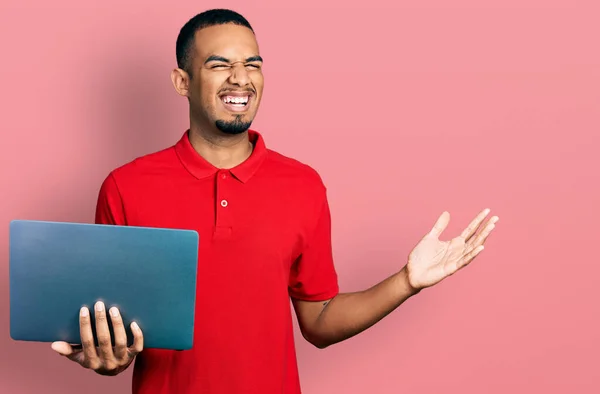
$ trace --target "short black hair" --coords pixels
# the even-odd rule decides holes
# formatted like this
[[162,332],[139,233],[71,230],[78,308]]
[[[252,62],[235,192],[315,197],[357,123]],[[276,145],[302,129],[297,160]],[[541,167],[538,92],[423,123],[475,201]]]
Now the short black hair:
[[227,9],[211,9],[198,14],[188,21],[181,29],[177,38],[176,45],[176,50],[177,66],[191,75],[191,69],[195,40],[195,33],[202,28],[218,25],[229,24],[234,24],[247,27],[253,32],[254,31],[247,19],[237,12]]

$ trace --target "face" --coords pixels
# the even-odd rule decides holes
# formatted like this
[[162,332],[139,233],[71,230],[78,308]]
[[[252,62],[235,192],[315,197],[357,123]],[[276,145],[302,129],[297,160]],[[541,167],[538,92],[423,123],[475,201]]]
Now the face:
[[192,119],[202,127],[211,127],[227,134],[239,134],[248,130],[258,110],[263,90],[262,60],[254,33],[248,28],[232,24],[205,27],[196,33],[195,40],[196,53],[193,59],[191,78],[179,70],[180,74],[179,82],[180,92],[189,98]]

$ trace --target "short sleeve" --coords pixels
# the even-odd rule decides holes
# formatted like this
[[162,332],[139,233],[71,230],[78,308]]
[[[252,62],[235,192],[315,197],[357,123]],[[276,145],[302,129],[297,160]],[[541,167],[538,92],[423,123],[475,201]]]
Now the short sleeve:
[[294,263],[290,272],[289,287],[290,296],[296,299],[308,301],[323,301],[334,297],[339,293],[338,279],[333,260],[331,236],[331,216],[328,202],[326,197],[324,197],[319,209],[314,228],[308,235],[302,253]]
[[101,186],[98,197],[95,216],[95,220],[96,224],[126,225],[125,217],[122,199],[113,174],[111,173],[104,181]]

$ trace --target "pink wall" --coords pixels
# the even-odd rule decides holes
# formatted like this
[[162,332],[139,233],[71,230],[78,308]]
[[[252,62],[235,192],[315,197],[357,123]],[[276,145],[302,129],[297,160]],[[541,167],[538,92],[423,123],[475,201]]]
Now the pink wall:
[[214,6],[228,6],[243,12],[255,26],[266,62],[266,94],[256,124],[270,147],[314,165],[329,186],[334,226],[334,248],[343,291],[368,287],[401,268],[414,243],[427,231],[442,210],[450,210],[453,219],[446,235],[453,236],[485,205],[502,218],[484,253],[466,270],[413,299],[375,327],[353,339],[321,352],[298,340],[302,381],[305,394],[362,394],[596,393],[600,392],[597,376],[600,323],[598,311],[600,264],[598,260],[600,91],[599,8],[594,1],[473,0],[404,2],[372,0],[359,5],[339,1],[305,0],[293,6],[275,1],[181,1],[175,2],[110,1],[97,8],[80,1],[37,1],[3,0],[0,9],[0,107],[0,320],[0,393],[128,393],[131,373],[115,378],[101,378],[55,355],[48,344],[15,343],[9,339],[7,224],[13,218],[91,222],[99,184],[111,169],[137,156],[173,144],[187,125],[187,103],[173,91],[168,74],[175,63],[174,46],[179,27],[195,13]]

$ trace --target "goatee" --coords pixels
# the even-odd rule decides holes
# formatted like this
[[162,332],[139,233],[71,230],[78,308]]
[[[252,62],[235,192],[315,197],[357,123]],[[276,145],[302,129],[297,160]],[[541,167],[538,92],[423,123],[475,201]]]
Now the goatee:
[[247,131],[251,127],[252,121],[243,122],[241,115],[237,115],[234,120],[230,121],[218,120],[216,121],[216,125],[217,129],[224,133],[233,135],[240,134]]

